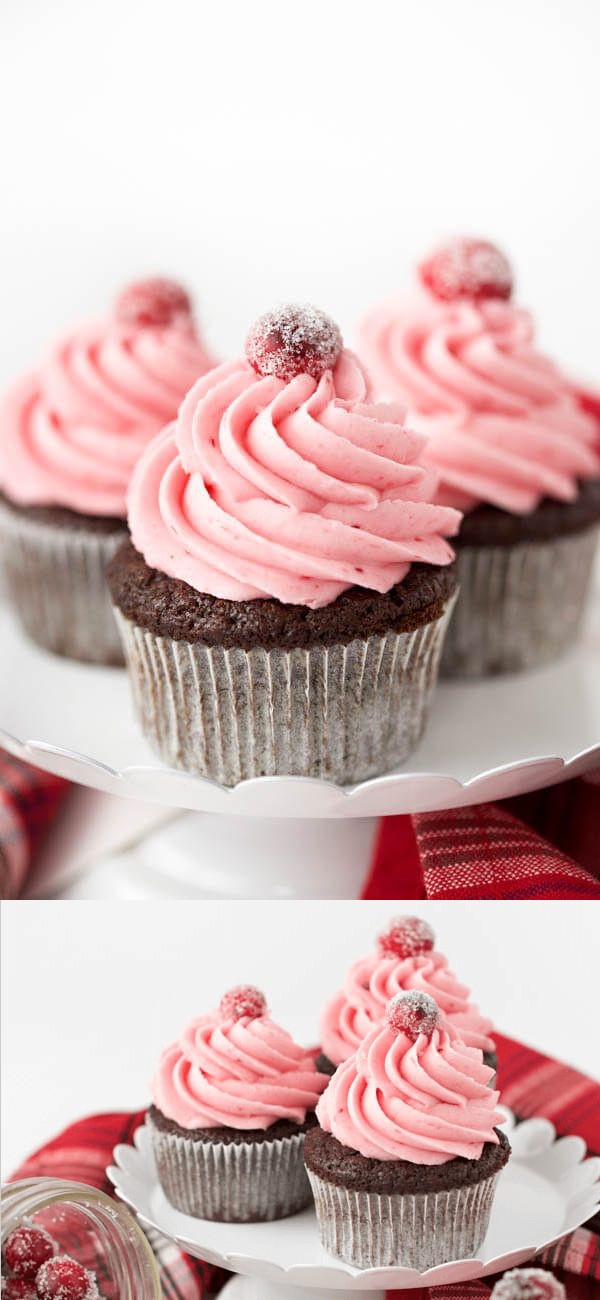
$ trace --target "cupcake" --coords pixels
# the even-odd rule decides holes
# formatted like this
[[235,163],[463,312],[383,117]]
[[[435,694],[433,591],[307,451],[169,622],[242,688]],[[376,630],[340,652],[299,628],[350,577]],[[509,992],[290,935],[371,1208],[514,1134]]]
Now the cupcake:
[[192,1021],[175,1044],[163,1051],[152,1085],[152,1103],[148,1118],[159,1178],[165,1195],[176,1209],[199,1218],[229,1222],[257,1222],[288,1217],[310,1204],[310,1188],[303,1165],[302,1152],[306,1133],[316,1124],[315,1106],[329,1079],[316,1070],[314,1055],[301,1047],[270,1018],[263,994],[251,986],[239,986],[226,993],[217,1009]]
[[441,474],[437,500],[465,512],[457,543],[460,597],[445,644],[442,671],[450,676],[474,676],[526,669],[551,661],[571,646],[579,631],[589,585],[600,520],[600,449],[598,421],[584,408],[573,387],[556,366],[535,349],[531,315],[511,303],[512,273],[504,254],[483,241],[458,240],[435,253],[419,267],[419,283],[404,299],[372,311],[361,330],[361,353],[372,374],[377,395],[406,403],[413,426],[429,438],[425,457]]
[[373,1027],[383,1023],[389,1002],[397,993],[415,990],[432,996],[445,1019],[449,1021],[467,1046],[481,1050],[486,1064],[495,1072],[497,1063],[491,1023],[470,1000],[470,990],[460,983],[449,967],[447,958],[435,949],[435,934],[427,922],[415,916],[398,916],[378,938],[374,951],[351,965],[341,989],[325,1003],[320,1020],[321,1053],[317,1062],[318,1068],[330,1074],[353,1054]]
[[445,629],[455,597],[453,554],[445,536],[458,531],[459,512],[432,504],[437,474],[421,464],[423,439],[405,428],[398,405],[371,403],[366,375],[353,355],[343,349],[338,327],[316,309],[290,306],[259,319],[246,341],[246,356],[223,365],[197,381],[182,404],[177,419],[143,453],[130,484],[128,517],[131,536],[110,565],[109,580],[131,676],[136,709],[147,737],[166,763],[231,786],[245,778],[281,774],[321,777],[344,784],[367,778],[403,762],[423,731]]
[[0,555],[10,598],[26,632],[42,646],[61,655],[106,664],[124,662],[105,579],[106,564],[126,537],[126,493],[133,466],[148,441],[174,416],[187,389],[212,363],[193,326],[190,299],[180,286],[164,279],[134,283],[122,292],[107,319],[79,328],[57,344],[39,368],[15,384],[0,406]]
[[511,1151],[507,1139],[496,1126],[503,1120],[496,1107],[498,1094],[489,1088],[491,1071],[483,1062],[481,1050],[466,1046],[448,1021],[443,1021],[436,1003],[427,993],[414,991],[398,993],[388,1005],[384,1023],[372,1029],[354,1055],[338,1068],[317,1107],[319,1126],[306,1135],[305,1162],[313,1190],[322,1243],[331,1254],[358,1268],[398,1266],[424,1271],[450,1261],[472,1257],[481,1245],[488,1226],[496,1184]]

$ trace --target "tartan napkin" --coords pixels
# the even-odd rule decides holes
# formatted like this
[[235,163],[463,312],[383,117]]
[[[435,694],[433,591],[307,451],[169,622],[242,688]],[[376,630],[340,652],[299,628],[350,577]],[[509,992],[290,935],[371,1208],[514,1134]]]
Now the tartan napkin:
[[31,766],[0,749],[0,899],[18,897],[23,887],[37,848],[60,808],[70,787],[68,782]]
[[[591,1151],[600,1152],[600,1085],[574,1069],[505,1036],[496,1034],[502,1101],[521,1118],[537,1115],[550,1119],[559,1135],[569,1133],[581,1135]],[[95,1115],[75,1123],[33,1155],[14,1173],[14,1179],[42,1176],[68,1178],[112,1192],[105,1171],[116,1143],[130,1143],[137,1127],[143,1122],[145,1111],[135,1113]],[[553,1270],[566,1282],[569,1300],[589,1300],[600,1291],[600,1216],[547,1250],[534,1263]],[[209,1291],[214,1293],[227,1278],[227,1274],[180,1252],[178,1248],[154,1232],[149,1235],[159,1263],[165,1300],[202,1300]],[[488,1300],[494,1279],[433,1288],[420,1288],[407,1292],[389,1292],[387,1296],[401,1298],[409,1294],[413,1300]]]
[[547,790],[495,804],[482,804],[458,809],[382,819],[371,868],[361,896],[371,899],[600,899],[600,769],[588,775]]

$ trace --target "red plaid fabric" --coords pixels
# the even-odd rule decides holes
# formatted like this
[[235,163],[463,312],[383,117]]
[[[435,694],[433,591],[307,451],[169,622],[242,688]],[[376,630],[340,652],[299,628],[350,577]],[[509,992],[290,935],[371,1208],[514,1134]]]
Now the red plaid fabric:
[[[581,1135],[591,1151],[600,1152],[600,1085],[570,1067],[505,1036],[496,1034],[502,1100],[522,1119],[536,1114],[550,1119],[559,1134],[571,1133]],[[75,1123],[31,1157],[15,1172],[14,1179],[43,1176],[69,1178],[112,1192],[105,1173],[115,1145],[130,1142],[145,1113],[141,1111],[134,1114],[110,1114],[94,1116]],[[542,1254],[535,1264],[555,1271],[567,1284],[569,1300],[598,1300],[600,1277],[600,1221],[594,1220]],[[165,1300],[201,1300],[208,1291],[216,1291],[226,1278],[225,1273],[185,1255],[159,1235],[152,1232],[150,1239],[159,1261]],[[442,1287],[411,1290],[411,1300],[488,1300],[494,1279]],[[387,1297],[401,1300],[407,1292],[389,1292]]]
[[371,869],[363,893],[363,898],[448,899],[600,899],[600,770],[588,776],[504,803],[479,805],[453,810],[382,819]]
[[[143,1121],[145,1111],[132,1114],[106,1114],[93,1116],[75,1123],[27,1160],[15,1174],[13,1181],[23,1178],[44,1177],[68,1179],[93,1186],[110,1195],[113,1189],[106,1176],[106,1168],[112,1161],[113,1149],[120,1143],[131,1143],[134,1133]],[[210,1292],[216,1292],[227,1277],[223,1273],[200,1260],[195,1260],[184,1254],[171,1242],[157,1233],[148,1230],[148,1236],[159,1264],[164,1300],[201,1300]]]
[[60,807],[69,789],[69,783],[61,778],[34,768],[0,749],[0,898],[16,898],[21,891],[37,847]]

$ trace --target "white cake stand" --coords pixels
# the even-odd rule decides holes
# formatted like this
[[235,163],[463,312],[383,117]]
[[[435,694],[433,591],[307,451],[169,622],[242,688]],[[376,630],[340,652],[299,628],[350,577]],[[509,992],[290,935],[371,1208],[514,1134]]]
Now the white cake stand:
[[314,1210],[270,1224],[242,1225],[211,1223],[180,1214],[167,1201],[160,1187],[153,1158],[149,1129],[143,1127],[136,1132],[133,1146],[118,1146],[114,1153],[114,1164],[107,1172],[119,1197],[132,1207],[142,1224],[173,1240],[187,1253],[239,1274],[226,1285],[229,1300],[303,1300],[336,1300],[345,1291],[353,1300],[383,1297],[386,1290],[439,1285],[479,1278],[521,1265],[544,1248],[585,1222],[600,1206],[600,1157],[585,1158],[585,1143],[578,1137],[557,1138],[551,1123],[535,1118],[515,1127],[513,1117],[507,1113],[505,1128],[510,1134],[512,1157],[500,1176],[489,1229],[477,1259],[454,1260],[423,1273],[403,1268],[357,1269],[329,1256],[320,1243]]
[[[142,736],[133,713],[126,670],[100,668],[57,658],[39,649],[22,634],[8,607],[0,605],[0,746],[48,770],[97,789],[203,815],[178,821],[176,836],[164,831],[160,851],[171,863],[174,879],[193,896],[270,897],[351,897],[357,894],[369,860],[358,857],[373,840],[376,819],[384,815],[454,808],[540,789],[600,765],[600,569],[597,590],[581,642],[559,662],[539,671],[480,682],[439,684],[425,737],[404,767],[346,789],[324,781],[292,777],[268,777],[246,781],[231,790],[164,766]],[[224,835],[222,813],[230,814]]]

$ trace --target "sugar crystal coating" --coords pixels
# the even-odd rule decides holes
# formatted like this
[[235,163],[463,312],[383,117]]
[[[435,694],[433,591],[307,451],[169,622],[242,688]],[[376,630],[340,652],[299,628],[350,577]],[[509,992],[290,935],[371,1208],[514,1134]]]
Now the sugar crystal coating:
[[451,301],[464,297],[477,301],[490,298],[507,299],[512,295],[513,279],[510,264],[504,254],[489,241],[465,238],[460,238],[452,241],[435,251],[419,267],[420,278],[436,297],[444,301]]
[[35,1284],[33,1281],[13,1277],[11,1278],[3,1279],[1,1292],[2,1300],[38,1300]]
[[510,1270],[495,1284],[489,1300],[566,1300],[566,1290],[563,1284],[548,1271],[535,1268]]
[[42,1264],[53,1257],[55,1250],[55,1246],[49,1234],[43,1230],[33,1226],[21,1225],[11,1232],[4,1245],[4,1261],[6,1266],[15,1278],[33,1280]]
[[70,1257],[61,1254],[46,1262],[39,1270],[36,1277],[36,1287],[38,1300],[97,1300],[98,1291],[94,1276],[78,1262]]
[[430,925],[419,917],[407,915],[397,917],[392,920],[386,930],[382,932],[378,938],[378,943],[381,951],[386,955],[392,955],[402,959],[411,956],[415,956],[433,949],[435,942],[435,934]]
[[332,319],[315,307],[295,304],[285,304],[261,316],[250,329],[245,342],[246,356],[253,367],[261,376],[275,376],[287,382],[301,374],[308,374],[318,381],[325,371],[334,367],[342,351],[343,343],[340,330]]
[[387,1006],[385,1019],[389,1028],[397,1034],[402,1033],[415,1040],[421,1033],[430,1038],[434,1030],[440,1024],[440,1014],[438,1006],[434,999],[427,993],[416,990],[397,993]]
[[243,1017],[257,1018],[265,1014],[267,1010],[267,1003],[263,993],[253,985],[240,985],[233,988],[225,994],[221,1000],[219,1009],[221,1016],[224,1020],[237,1020]]
[[123,323],[145,327],[170,325],[178,317],[191,315],[191,300],[185,289],[177,282],[164,278],[157,277],[132,283],[121,292],[116,301],[115,312],[117,319]]

